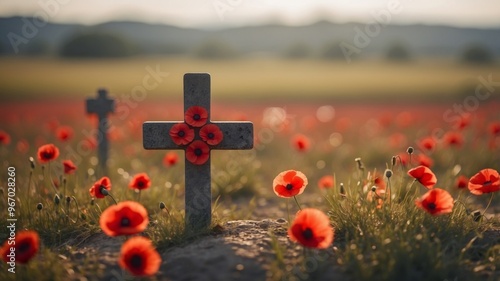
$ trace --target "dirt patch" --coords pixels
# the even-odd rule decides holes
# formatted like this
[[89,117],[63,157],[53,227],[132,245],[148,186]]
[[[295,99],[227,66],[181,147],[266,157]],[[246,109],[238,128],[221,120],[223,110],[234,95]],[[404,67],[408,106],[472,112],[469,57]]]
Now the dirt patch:
[[[304,258],[304,249],[300,246],[289,241],[287,234],[288,222],[284,219],[271,220],[265,219],[260,221],[252,220],[230,221],[223,225],[218,233],[202,237],[185,245],[168,248],[160,253],[163,260],[159,273],[151,280],[208,280],[298,280],[305,277],[320,274],[323,280],[330,280],[339,278],[336,268],[331,267],[333,255],[332,249],[322,251],[308,250]],[[81,263],[90,260],[95,263],[101,276],[100,280],[112,281],[133,280],[131,276],[118,267],[117,261],[121,245],[124,241],[121,237],[112,238],[100,233],[79,244],[78,250],[73,251],[69,259],[73,264]],[[80,274],[74,274],[72,280],[96,280],[96,276],[88,276],[84,277]]]

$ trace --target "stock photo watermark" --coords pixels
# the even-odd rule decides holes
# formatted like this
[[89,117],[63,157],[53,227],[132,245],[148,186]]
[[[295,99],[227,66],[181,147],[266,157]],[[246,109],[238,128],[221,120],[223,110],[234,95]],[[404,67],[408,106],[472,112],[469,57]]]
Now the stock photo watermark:
[[30,40],[34,38],[39,34],[40,30],[48,24],[50,19],[56,16],[59,12],[62,6],[67,4],[72,0],[38,0],[37,3],[41,10],[36,11],[31,18],[24,17],[20,18],[23,23],[20,33],[10,32],[7,35],[9,42],[15,53],[15,54],[19,54],[21,44],[28,44]]
[[[400,14],[404,9],[404,4],[398,0],[390,0],[384,8],[370,12],[372,20],[368,22],[362,27],[358,26],[354,27],[354,36],[351,42],[342,41],[339,46],[347,62],[350,63],[353,55],[359,55],[363,49],[369,46],[374,38],[378,37],[381,33],[383,28],[389,25],[392,21],[394,16]],[[406,2],[411,2],[411,0],[407,0]]]
[[[477,78],[479,83],[475,86],[474,93],[467,96],[459,103],[454,103],[451,107],[444,111],[442,117],[445,122],[449,124],[455,124],[460,121],[462,117],[466,116],[478,110],[481,103],[489,100],[497,90],[500,86],[500,80],[494,81],[493,75],[491,72],[487,77],[484,76],[480,76]],[[446,132],[443,128],[437,128],[432,131],[431,135],[435,139],[441,139]]]
[[[149,92],[156,88],[169,76],[169,72],[165,72],[160,69],[161,65],[157,64],[154,68],[148,65],[145,69],[146,74],[144,75],[140,84],[132,88],[129,94],[123,94],[114,100],[117,103],[115,112],[119,121],[124,121],[130,114],[132,109],[136,108],[140,102],[145,100]],[[102,122],[98,127],[91,130],[82,129],[82,133],[87,139],[80,141],[75,148],[69,145],[65,147],[64,151],[66,151],[67,157],[73,161],[77,165],[83,161],[83,157],[87,156],[93,151],[89,146],[89,140],[96,138],[97,145],[103,141],[104,135],[108,132],[104,132],[98,129],[101,128],[105,128],[110,131],[115,129],[109,118],[105,118],[99,121]]]

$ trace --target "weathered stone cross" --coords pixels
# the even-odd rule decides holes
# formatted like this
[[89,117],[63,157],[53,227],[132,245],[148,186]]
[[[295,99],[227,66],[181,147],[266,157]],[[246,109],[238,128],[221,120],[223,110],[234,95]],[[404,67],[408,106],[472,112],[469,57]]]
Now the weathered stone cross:
[[109,125],[108,122],[107,115],[114,112],[115,105],[115,101],[107,97],[107,91],[104,89],[98,89],[98,98],[94,99],[90,98],[86,100],[86,110],[88,114],[97,114],[99,122],[98,127],[96,138],[98,145],[98,153],[99,163],[101,170],[102,176],[107,175],[108,144],[107,133]]
[[210,150],[215,149],[251,149],[253,145],[253,124],[249,122],[211,122],[210,117],[210,75],[205,73],[189,73],[184,75],[184,121],[164,122],[144,122],[143,127],[143,145],[145,149],[181,149],[185,151],[185,215],[186,231],[191,232],[197,232],[205,230],[211,225],[211,171]]

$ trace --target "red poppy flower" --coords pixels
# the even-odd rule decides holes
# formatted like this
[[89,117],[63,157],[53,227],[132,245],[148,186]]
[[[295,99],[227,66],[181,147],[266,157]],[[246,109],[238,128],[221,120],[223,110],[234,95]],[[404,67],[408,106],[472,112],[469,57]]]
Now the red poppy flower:
[[92,197],[101,198],[105,198],[103,197],[107,196],[102,193],[103,189],[110,190],[111,188],[111,182],[109,178],[107,177],[102,177],[101,179],[95,182],[93,186],[89,189],[90,194]]
[[[5,262],[9,262],[14,261],[22,264],[26,263],[35,256],[39,249],[40,241],[38,233],[34,231],[28,230],[17,232],[14,240],[15,244],[11,245],[9,242],[10,240],[5,241],[3,245],[0,249],[0,256]],[[12,257],[11,252],[11,248],[15,248],[14,249],[15,256]]]
[[433,160],[429,157],[423,154],[418,154],[416,158],[418,164],[429,168],[434,164]]
[[303,152],[308,150],[310,146],[310,140],[306,136],[301,134],[297,134],[292,138],[292,142],[291,142],[293,147],[300,152]]
[[333,188],[334,186],[334,177],[330,175],[326,175],[319,179],[318,183],[318,187],[321,189],[326,189]]
[[463,144],[464,140],[462,134],[458,132],[447,132],[443,137],[444,143],[449,146],[455,146],[459,147]]
[[11,139],[9,134],[4,131],[0,130],[0,144],[4,145],[8,145],[10,143]]
[[95,137],[90,137],[83,140],[82,146],[86,149],[91,150],[92,150],[96,149],[98,144],[98,143]]
[[384,178],[377,174],[374,174],[373,179],[373,183],[376,187],[381,189],[385,189],[386,185],[385,181],[382,179]]
[[124,201],[110,207],[105,210],[101,215],[99,221],[101,229],[109,236],[127,235],[131,235],[139,233],[145,230],[149,222],[147,210],[139,203],[132,201]]
[[419,166],[417,167],[412,169],[408,171],[408,175],[412,176],[414,178],[427,188],[430,189],[436,184],[437,180],[436,176],[435,175],[428,167],[423,166]]
[[42,163],[46,163],[50,161],[55,160],[59,155],[59,150],[55,145],[51,144],[47,144],[39,147],[38,152],[38,160]]
[[367,194],[367,201],[372,203],[375,199],[376,200],[378,209],[381,209],[384,203],[384,199],[389,198],[390,194],[386,188],[385,182],[384,184],[379,186],[375,185],[376,187],[375,192],[371,191],[370,190]]
[[[364,192],[368,191],[367,194],[367,201],[370,202],[376,201],[377,203],[377,208],[382,208],[384,201],[384,199],[388,198],[390,195],[387,190],[386,187],[386,182],[380,174],[374,172],[373,176],[370,176],[367,181],[363,187]],[[375,186],[375,192],[371,191],[372,187]]]
[[415,119],[416,119],[414,115],[411,113],[407,111],[402,111],[404,112],[400,112],[395,118],[396,124],[401,128],[407,128],[414,123]]
[[500,176],[497,170],[491,169],[484,169],[479,172],[470,178],[468,185],[468,187],[471,193],[476,195],[480,195],[484,193],[488,193],[495,192],[500,190]]
[[171,137],[174,143],[178,145],[186,145],[193,141],[194,137],[194,130],[190,128],[187,124],[183,123],[180,123],[173,125],[169,132],[169,134]]
[[[489,124],[488,128],[491,135],[494,136],[500,135],[500,122],[493,122]],[[0,139],[1,141],[1,136]]]
[[445,190],[439,188],[435,188],[430,190],[426,193],[420,198],[415,201],[417,207],[421,208],[426,211],[432,215],[440,215],[448,213],[451,213],[454,205],[454,201],[450,193]]
[[51,132],[55,132],[59,125],[59,121],[56,119],[54,118],[50,120],[45,123],[45,125],[46,129],[47,129]]
[[179,157],[178,157],[177,153],[173,152],[167,152],[164,157],[163,160],[163,164],[167,167],[169,167],[175,165],[178,161]]
[[287,198],[295,196],[301,194],[304,190],[308,183],[307,177],[303,173],[299,171],[291,170],[287,170],[277,175],[273,181],[273,188],[276,195],[280,197]]
[[462,175],[461,175],[457,178],[456,183],[456,187],[460,189],[466,188],[468,185],[469,179],[466,177]]
[[464,129],[465,128],[470,124],[471,120],[471,115],[469,114],[463,114],[463,116],[462,114],[457,122],[456,121],[455,127],[460,130]]
[[202,141],[198,140],[195,140],[187,147],[186,152],[186,159],[190,162],[197,165],[201,165],[205,163],[209,158],[210,154],[210,150],[207,144]]
[[201,128],[199,134],[202,140],[206,142],[207,144],[212,145],[216,145],[220,143],[223,139],[223,134],[222,132],[217,125],[213,124],[207,124]]
[[160,255],[153,246],[151,240],[140,236],[129,238],[122,246],[119,259],[119,266],[124,269],[125,269],[135,276],[148,276],[156,274],[158,271],[162,261]]
[[66,141],[70,140],[73,136],[74,133],[72,128],[68,126],[60,126],[56,131],[56,135],[58,139],[62,141]]
[[422,150],[426,149],[425,150],[431,151],[435,148],[436,144],[436,140],[432,137],[427,137],[423,138],[419,141],[418,145]]
[[320,249],[324,249],[329,247],[333,241],[334,236],[334,232],[329,220],[328,216],[318,209],[307,208],[298,212],[296,217],[288,231],[289,236],[291,241],[299,243],[306,247]]
[[73,174],[74,172],[77,168],[71,160],[65,160],[61,163],[63,163],[64,171],[65,174]]
[[201,127],[206,124],[208,118],[208,114],[205,108],[198,106],[193,106],[189,108],[188,108],[185,114],[185,119],[186,123],[194,127]]
[[16,145],[17,151],[23,154],[27,153],[29,150],[29,142],[24,139],[22,139],[18,141]]
[[390,136],[389,137],[389,143],[391,146],[392,147],[397,148],[402,147],[407,145],[407,136],[401,133],[394,133]]
[[150,179],[146,173],[141,173],[134,176],[129,184],[129,187],[133,189],[136,189],[141,190],[146,189],[150,187],[151,183]]

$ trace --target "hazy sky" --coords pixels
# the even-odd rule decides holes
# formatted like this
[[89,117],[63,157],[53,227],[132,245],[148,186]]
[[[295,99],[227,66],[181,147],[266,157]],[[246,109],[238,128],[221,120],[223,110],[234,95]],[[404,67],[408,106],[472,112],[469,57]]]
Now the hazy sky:
[[387,11],[389,5],[399,5],[399,8],[391,11],[391,23],[417,23],[440,24],[463,26],[491,26],[500,27],[500,0],[0,0],[0,17],[19,15],[30,17],[37,15],[48,15],[50,21],[57,22],[73,22],[91,24],[114,20],[135,20],[153,23],[165,23],[183,26],[206,27],[233,25],[257,24],[270,22],[294,25],[306,24],[322,19],[340,22],[351,21],[361,21],[365,22],[373,20],[373,14]]

